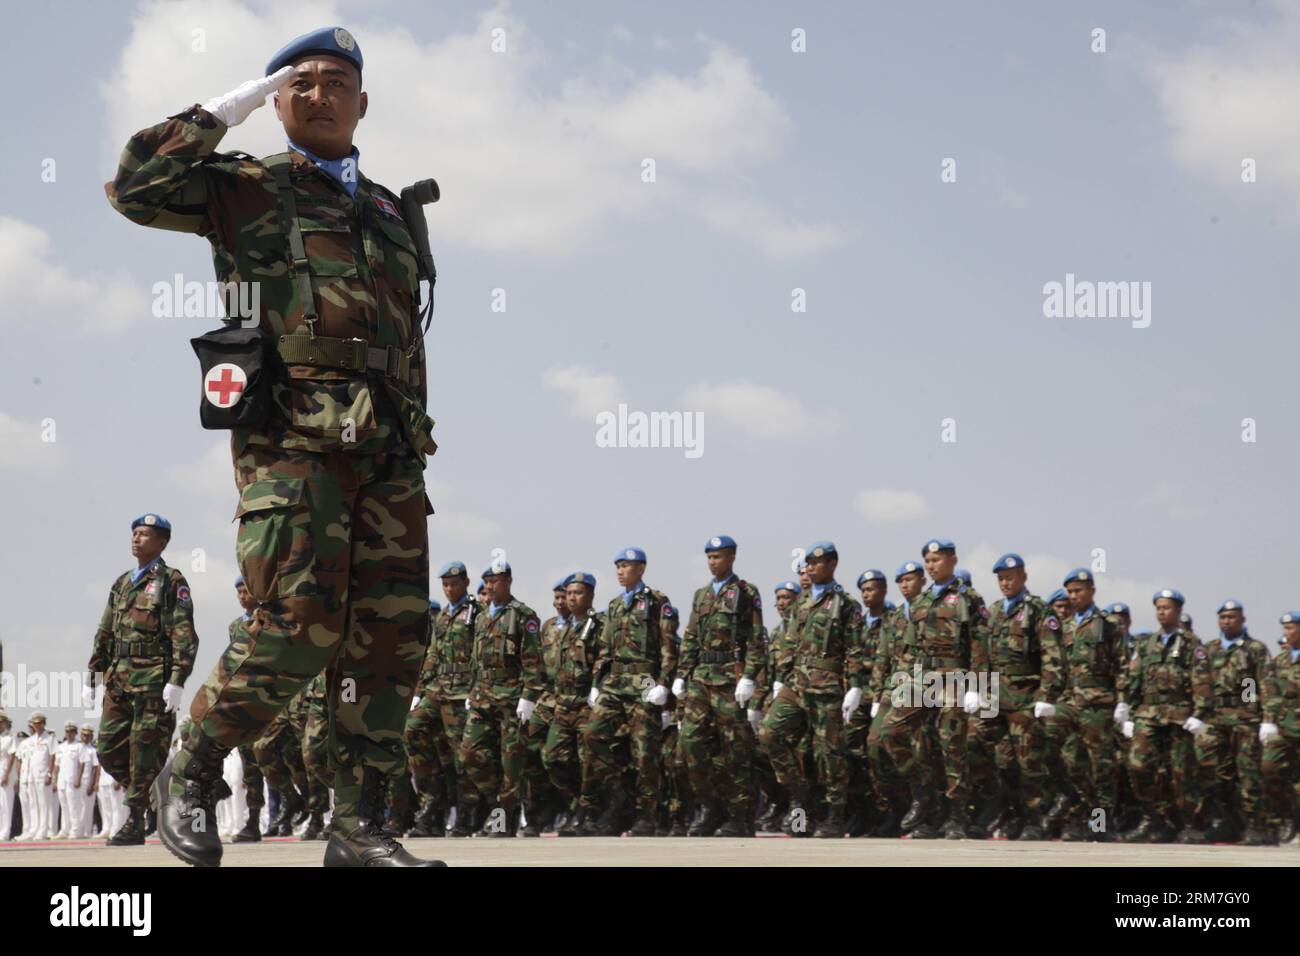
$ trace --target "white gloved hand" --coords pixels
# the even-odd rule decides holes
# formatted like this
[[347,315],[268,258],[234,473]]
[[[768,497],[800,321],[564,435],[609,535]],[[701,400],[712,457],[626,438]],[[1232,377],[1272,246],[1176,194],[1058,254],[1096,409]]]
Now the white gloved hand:
[[410,711],[414,711],[418,705],[422,696],[418,694],[413,694],[411,704]]
[[589,707],[594,707],[600,693],[598,688],[593,686],[589,693],[587,702]]
[[1128,739],[1132,739],[1135,731],[1135,723],[1132,721],[1124,721],[1121,727],[1121,730],[1124,737]]
[[93,709],[95,701],[95,688],[92,682],[88,681],[84,683],[82,691],[82,699],[83,709],[88,711]]
[[746,711],[747,719],[756,735],[759,731],[761,722],[763,715],[763,711],[758,709],[751,708]]
[[1194,716],[1189,716],[1182,726],[1183,729],[1193,734],[1193,736],[1198,736],[1205,732],[1207,724]]
[[843,719],[847,722],[860,705],[862,697],[862,692],[860,688],[853,687],[848,690],[843,699],[841,708]]
[[471,709],[470,699],[466,698],[465,703],[465,708],[467,711]]
[[870,714],[873,719],[877,716],[879,712],[882,704],[878,701],[873,701],[871,707]]
[[1033,712],[1035,718],[1049,718],[1054,717],[1056,713],[1056,709],[1054,705],[1050,703],[1040,701],[1035,703]]
[[670,711],[664,710],[661,714],[661,730],[666,731],[672,722],[672,715]]
[[772,687],[772,695],[774,699],[785,686],[782,682],[778,681],[774,681]]
[[525,722],[529,721],[536,707],[536,702],[521,697],[517,704],[516,713],[521,722]]
[[285,83],[295,70],[292,66],[285,66],[272,75],[248,81],[228,92],[203,103],[202,108],[210,113],[228,127],[239,125],[255,110],[264,105],[267,96]]
[[163,690],[164,709],[166,713],[171,713],[176,711],[180,706],[182,694],[182,686],[171,683],[167,683]]
[[1261,743],[1266,743],[1269,739],[1279,736],[1280,732],[1277,723],[1267,722],[1262,722],[1259,728],[1258,735]]
[[646,702],[656,706],[662,706],[667,702],[668,690],[663,686],[657,684],[648,691],[644,698]]
[[674,679],[672,686],[672,693],[675,697],[680,698],[684,696],[685,688],[685,683],[683,677],[678,677]]
[[980,709],[980,700],[977,691],[967,691],[964,696],[963,701],[963,708],[967,714],[976,714]]
[[1128,704],[1121,702],[1116,705],[1113,716],[1115,723],[1122,725],[1129,721],[1130,716]]
[[734,692],[734,696],[738,704],[742,706],[754,695],[756,685],[753,680],[746,677],[742,677],[737,684]]

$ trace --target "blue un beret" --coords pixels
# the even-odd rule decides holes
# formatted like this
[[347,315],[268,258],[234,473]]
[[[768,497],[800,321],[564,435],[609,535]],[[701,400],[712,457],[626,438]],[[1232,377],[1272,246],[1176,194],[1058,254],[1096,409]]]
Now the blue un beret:
[[625,561],[633,561],[645,563],[647,559],[646,554],[641,548],[631,547],[619,551],[614,557],[614,562],[616,565],[620,562]]
[[1106,613],[1111,614],[1124,614],[1131,617],[1131,611],[1129,606],[1122,602],[1114,602],[1106,608]]
[[892,601],[886,600],[884,606],[886,611],[891,611],[896,609],[896,605]]
[[140,526],[146,526],[161,532],[169,538],[171,534],[171,525],[169,521],[160,515],[151,513],[147,513],[136,518],[131,525],[132,530]]
[[267,66],[265,75],[269,76],[295,60],[311,54],[326,54],[346,60],[354,65],[359,73],[362,69],[363,61],[360,49],[352,35],[343,27],[324,27],[298,37],[283,47],[272,57]]
[[923,567],[915,562],[906,562],[898,568],[895,577],[896,583],[904,576],[910,573],[923,572]]
[[1222,614],[1227,611],[1238,610],[1244,612],[1244,606],[1240,601],[1233,599],[1227,599],[1219,607],[1216,613]]
[[553,591],[564,591],[572,576],[568,575],[557,580],[553,586]]
[[806,551],[805,559],[816,557],[829,556],[837,556],[837,550],[834,543],[828,540],[819,540],[810,545]]
[[1063,582],[1063,586],[1072,582],[1079,581],[1085,582],[1091,585],[1095,583],[1093,575],[1089,569],[1080,567],[1070,571]]
[[1007,553],[998,558],[992,570],[996,572],[1004,570],[1022,569],[1026,566],[1022,557],[1015,553]]
[[727,535],[713,536],[706,544],[704,549],[706,553],[730,548],[733,549],[737,547],[735,540],[731,537]]
[[929,553],[947,551],[955,554],[956,550],[954,541],[947,539],[932,538],[924,544],[921,552],[923,557]]
[[430,609],[434,611],[437,611],[441,609],[441,606],[439,602],[431,598],[429,601]]
[[587,572],[581,571],[576,571],[564,578],[564,586],[575,583],[583,584],[594,589],[596,586],[596,580],[595,576]]
[[790,591],[796,595],[801,594],[801,587],[797,582],[791,581],[786,581],[776,586],[773,593],[778,593],[783,590]]
[[1288,611],[1282,614],[1279,620],[1280,624],[1300,623],[1300,611]]
[[968,587],[972,587],[972,579],[969,571],[965,569],[959,568],[954,571],[954,577],[959,580]]
[[1068,600],[1068,594],[1063,588],[1059,588],[1047,598],[1047,604],[1053,604],[1062,601]]
[[511,574],[511,567],[508,562],[501,560],[496,560],[491,563],[482,571],[481,576],[484,579],[496,575],[504,575]]
[[245,585],[245,581],[242,575],[236,577],[234,586],[237,588]]
[[884,581],[886,579],[883,571],[876,569],[870,569],[863,572],[857,580],[857,585],[860,590],[863,584],[869,581],[878,580]]
[[468,578],[467,568],[463,562],[459,561],[450,561],[443,565],[437,576],[440,578],[462,576]]
[[1160,599],[1170,599],[1181,605],[1185,603],[1184,597],[1177,589],[1167,589],[1156,592],[1153,596],[1153,604]]

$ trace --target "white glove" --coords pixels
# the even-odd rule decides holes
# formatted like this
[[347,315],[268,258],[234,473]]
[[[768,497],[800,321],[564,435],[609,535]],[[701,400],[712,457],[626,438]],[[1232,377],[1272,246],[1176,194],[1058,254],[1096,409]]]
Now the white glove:
[[471,705],[468,696],[465,701],[465,708],[467,711],[471,709]]
[[661,685],[656,684],[653,688],[649,689],[642,697],[646,702],[656,706],[662,706],[666,703],[668,695],[667,688]]
[[685,684],[683,677],[678,677],[674,679],[672,686],[672,693],[675,697],[680,698],[684,696]]
[[737,683],[734,694],[737,704],[742,706],[755,694],[755,682],[751,679],[743,677]]
[[598,688],[593,686],[589,693],[587,702],[589,707],[594,707],[600,693]]
[[293,66],[285,66],[272,75],[249,81],[222,95],[209,100],[202,104],[202,108],[213,115],[228,127],[239,125],[256,109],[264,105],[267,96],[279,88],[294,72]]
[[873,719],[877,716],[881,707],[881,703],[878,701],[873,701],[871,707],[870,714]]
[[847,722],[861,704],[862,692],[860,688],[853,687],[848,690],[843,699],[841,708],[843,719]]
[[1132,721],[1124,721],[1121,727],[1122,734],[1125,738],[1132,739],[1135,731],[1135,723]]
[[1130,715],[1128,705],[1123,702],[1116,704],[1113,716],[1115,723],[1122,725],[1129,721]]
[[521,697],[518,702],[516,713],[521,722],[525,722],[529,721],[536,707],[536,703]]
[[772,696],[775,698],[785,686],[782,682],[778,681],[774,681],[772,687]]
[[1050,703],[1040,701],[1035,703],[1033,712],[1035,718],[1047,718],[1054,717],[1056,713],[1056,709],[1054,705]]
[[1183,729],[1193,734],[1193,736],[1198,736],[1204,732],[1206,728],[1205,722],[1193,716],[1189,716],[1182,726]]
[[759,731],[763,713],[760,709],[749,708],[746,713],[748,721],[756,735]]
[[1269,739],[1279,736],[1279,729],[1276,723],[1264,722],[1260,724],[1258,735],[1261,743],[1266,743]]
[[414,711],[418,705],[421,698],[419,694],[413,694],[411,706],[409,711]]
[[661,715],[661,730],[666,731],[672,722],[672,716],[669,710],[664,710]]
[[83,686],[82,697],[83,709],[88,711],[93,709],[95,700],[95,689],[92,682],[87,681]]
[[977,691],[967,691],[964,696],[963,701],[963,708],[967,714],[976,714],[980,709],[980,700]]
[[171,683],[167,683],[163,690],[164,709],[166,713],[175,712],[180,706],[182,694],[182,686]]

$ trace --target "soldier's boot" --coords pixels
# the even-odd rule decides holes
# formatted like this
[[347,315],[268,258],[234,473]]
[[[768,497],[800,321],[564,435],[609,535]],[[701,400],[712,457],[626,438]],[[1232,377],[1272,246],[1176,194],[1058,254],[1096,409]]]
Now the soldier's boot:
[[657,811],[655,806],[649,806],[638,811],[637,819],[629,831],[629,836],[636,837],[652,837],[656,835],[657,827]]
[[712,836],[725,820],[725,811],[720,801],[710,798],[703,803],[701,813],[694,824],[688,828],[688,837],[705,837]]
[[1086,823],[1082,812],[1079,808],[1075,808],[1064,822],[1061,834],[1061,839],[1066,842],[1084,842],[1089,841],[1090,831]]
[[540,837],[542,828],[541,819],[543,815],[542,801],[538,799],[531,799],[525,802],[525,811],[526,823],[521,832],[524,837]]
[[997,839],[1014,840],[1018,839],[1026,824],[1026,820],[1029,815],[1021,801],[1017,800],[1005,807],[1000,817],[992,826],[988,833],[991,838]]
[[1247,846],[1256,846],[1277,845],[1277,839],[1267,826],[1252,822],[1247,827],[1242,843]]
[[468,802],[462,801],[457,804],[455,815],[456,819],[454,825],[450,832],[450,836],[456,838],[465,838],[473,836],[473,821],[475,813],[475,804]]
[[[627,803],[626,792],[619,777],[613,777],[606,787],[607,798],[604,812],[591,824],[584,826],[583,835],[614,836],[621,836],[621,822]],[[589,832],[594,829],[594,833]]]
[[1148,808],[1144,808],[1143,817],[1137,826],[1123,837],[1123,842],[1130,843],[1167,843],[1172,842],[1175,836],[1175,832],[1159,813]]
[[1207,799],[1206,809],[1210,819],[1209,825],[1206,829],[1204,836],[1207,843],[1234,843],[1239,841],[1242,836],[1241,830],[1229,809],[1231,801],[1225,801],[1221,795],[1216,795]]
[[169,759],[155,780],[151,792],[151,798],[157,813],[159,835],[164,846],[176,857],[194,866],[219,866],[222,855],[222,846],[216,824],[215,806],[218,801],[230,796],[231,792],[222,775],[224,754],[219,752],[209,737],[203,736],[197,748],[187,754],[188,759],[177,773],[173,774],[172,768],[180,753]]
[[772,833],[780,832],[781,820],[788,806],[788,801],[782,797],[770,801],[758,822],[758,829],[763,832]]
[[155,833],[157,828],[156,815],[152,808],[146,808],[145,813],[145,817],[144,834],[146,837]]
[[1042,841],[1046,839],[1048,829],[1042,813],[1030,811],[1026,815],[1023,826],[1015,837],[1008,835],[1007,838],[1022,841]]
[[842,804],[833,804],[828,807],[828,812],[814,832],[814,838],[844,838],[846,831],[845,808]]
[[[515,803],[504,803],[500,805],[504,815],[504,825],[492,827],[485,835],[492,838],[513,838],[518,834],[519,808]],[[491,816],[489,816],[489,824],[484,826],[491,826]]]
[[321,830],[316,839],[320,841],[327,841],[333,833],[333,823],[331,819],[331,822],[325,825]]
[[434,811],[434,797],[430,794],[426,794],[421,797],[421,801],[419,809],[415,815],[412,826],[404,835],[408,837],[416,837],[420,838],[432,836],[432,818]]
[[1004,816],[1010,812],[1010,808],[1000,789],[987,798],[978,802],[974,816],[967,829],[967,836],[973,839],[985,839],[993,834]]
[[417,858],[404,849],[396,840],[385,835],[375,821],[382,815],[384,796],[384,776],[376,768],[368,766],[363,769],[362,785],[358,805],[359,825],[345,833],[336,826],[327,843],[323,863],[326,867],[441,867],[447,865],[442,861]]
[[912,801],[910,806],[900,822],[900,828],[905,832],[915,831],[933,815],[935,808],[934,796],[930,788],[922,782],[914,782],[911,786]]
[[666,835],[670,837],[680,838],[684,838],[688,836],[687,816],[688,812],[687,808],[684,804],[676,812],[673,816],[671,821],[671,825]]
[[878,823],[869,831],[869,836],[876,838],[898,838],[902,833],[900,823],[907,809],[907,806],[890,803],[881,816]]
[[750,838],[755,836],[752,807],[744,805],[733,804],[729,809],[726,821],[714,831],[713,837],[741,838]]
[[312,811],[309,815],[307,825],[300,838],[305,841],[319,839],[324,826],[323,815],[320,811]]
[[782,832],[794,837],[808,837],[814,808],[809,787],[805,786],[792,788],[790,805],[782,821]]
[[964,800],[959,799],[950,801],[950,813],[943,826],[943,835],[945,839],[952,840],[964,839],[970,837],[968,832],[971,828]]
[[1063,822],[1067,817],[1074,801],[1070,792],[1063,788],[1057,795],[1044,817],[1044,826],[1050,830]]
[[292,834],[293,817],[306,805],[292,784],[284,790],[280,791],[280,798],[279,810],[275,817],[268,822],[267,835],[274,835],[287,836]]
[[131,846],[144,845],[145,841],[144,826],[144,815],[142,809],[131,807],[127,820],[120,829],[106,840],[106,846]]
[[262,838],[260,827],[258,811],[250,809],[247,821],[242,829],[232,837],[232,843],[260,842]]

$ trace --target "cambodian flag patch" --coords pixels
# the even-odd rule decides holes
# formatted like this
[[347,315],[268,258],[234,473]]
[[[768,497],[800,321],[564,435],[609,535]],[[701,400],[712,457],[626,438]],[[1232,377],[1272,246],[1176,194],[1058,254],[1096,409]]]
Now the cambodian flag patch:
[[191,601],[191,594],[189,586],[182,586],[177,589],[177,599],[180,604],[188,605]]
[[389,200],[384,197],[377,195],[373,197],[376,204],[381,210],[390,215],[396,217],[400,217],[397,207]]

